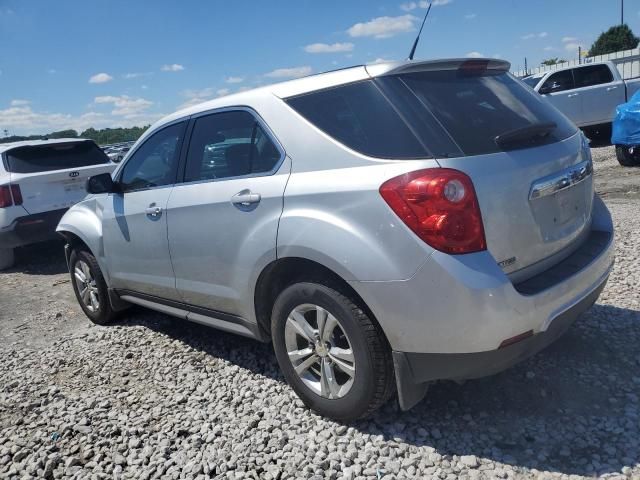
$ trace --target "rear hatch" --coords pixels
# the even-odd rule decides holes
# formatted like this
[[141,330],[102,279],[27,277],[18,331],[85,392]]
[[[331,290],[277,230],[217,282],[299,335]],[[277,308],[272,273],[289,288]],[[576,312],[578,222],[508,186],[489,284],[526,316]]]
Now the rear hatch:
[[113,171],[115,166],[93,141],[70,141],[19,147],[5,152],[3,158],[6,168],[10,173],[10,181],[12,185],[18,185],[22,194],[23,206],[28,213],[33,214],[56,210],[65,209],[82,200],[86,196],[85,183],[90,176]]
[[590,229],[592,205],[594,195],[590,151],[584,137],[566,117],[508,73],[508,62],[472,60],[431,64],[425,69],[415,68],[378,77],[376,81],[389,100],[402,112],[405,120],[442,167],[453,168],[466,173],[473,181],[481,209],[488,249],[503,269],[516,282],[547,268],[577,248]]

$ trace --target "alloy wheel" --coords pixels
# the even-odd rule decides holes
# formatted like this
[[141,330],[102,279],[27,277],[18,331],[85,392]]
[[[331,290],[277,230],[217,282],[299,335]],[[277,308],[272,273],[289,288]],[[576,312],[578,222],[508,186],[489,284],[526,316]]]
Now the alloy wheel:
[[81,299],[86,308],[91,312],[97,312],[100,307],[98,288],[89,266],[86,262],[79,260],[76,264],[74,270],[74,275],[77,288]]
[[325,309],[317,305],[311,304],[302,304],[293,309],[287,318],[285,326],[285,343],[289,359],[296,373],[306,386],[310,388],[313,392],[325,398],[336,399],[344,397],[352,387],[355,378],[356,366],[354,354],[349,340],[342,326],[337,318]]

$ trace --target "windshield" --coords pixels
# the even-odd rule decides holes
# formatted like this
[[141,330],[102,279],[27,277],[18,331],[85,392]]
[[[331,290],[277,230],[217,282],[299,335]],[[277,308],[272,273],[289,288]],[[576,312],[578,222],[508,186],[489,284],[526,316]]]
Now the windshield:
[[536,88],[535,87],[539,82],[542,77],[540,76],[529,76],[527,77],[521,79],[521,80],[532,88]]

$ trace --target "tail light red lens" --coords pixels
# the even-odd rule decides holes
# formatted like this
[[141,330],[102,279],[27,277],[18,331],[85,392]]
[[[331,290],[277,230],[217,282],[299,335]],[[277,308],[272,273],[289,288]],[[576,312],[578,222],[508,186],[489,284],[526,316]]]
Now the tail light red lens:
[[13,205],[12,197],[10,187],[6,185],[2,185],[1,187],[0,185],[0,208],[5,208],[9,207]]
[[384,199],[405,224],[425,242],[436,249],[449,254],[463,254],[486,250],[486,242],[480,210],[474,187],[470,178],[462,172],[452,169],[436,168],[411,172],[389,180],[380,187],[380,193]]
[[13,198],[14,205],[22,205],[23,203],[23,199],[20,187],[18,184],[12,184],[11,186],[11,190]]

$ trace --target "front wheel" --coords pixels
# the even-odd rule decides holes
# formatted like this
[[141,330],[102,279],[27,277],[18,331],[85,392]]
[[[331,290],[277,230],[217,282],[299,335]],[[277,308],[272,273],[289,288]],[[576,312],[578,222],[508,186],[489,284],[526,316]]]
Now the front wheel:
[[393,365],[389,347],[379,326],[352,300],[330,287],[319,283],[304,282],[295,284],[285,289],[275,301],[272,318],[272,338],[277,359],[287,381],[306,405],[320,414],[340,421],[351,421],[369,416],[389,399],[394,390]]
[[621,145],[616,145],[616,156],[620,164],[621,165],[627,167],[640,165],[640,152],[637,148]]
[[107,286],[99,266],[94,256],[89,252],[85,250],[73,250],[69,260],[71,280],[76,297],[82,309],[88,318],[94,323],[101,325],[111,324],[116,317],[116,313],[112,309],[109,299]]

